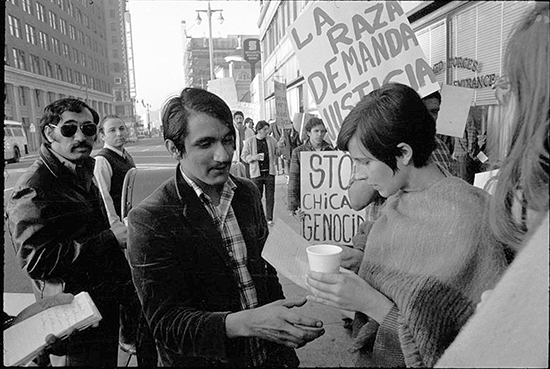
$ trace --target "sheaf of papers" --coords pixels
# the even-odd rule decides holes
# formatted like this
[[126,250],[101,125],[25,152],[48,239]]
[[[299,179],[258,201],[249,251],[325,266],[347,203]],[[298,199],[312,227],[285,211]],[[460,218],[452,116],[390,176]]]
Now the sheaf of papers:
[[82,329],[86,328],[102,319],[101,315],[87,292],[81,292],[75,296],[74,300],[69,304],[60,305],[49,308],[3,331],[3,342],[4,366],[20,366],[26,364],[34,358],[46,345],[46,338],[50,333],[60,338],[65,336],[70,329]]
[[297,285],[307,290],[305,283],[305,279],[308,269],[308,264],[306,250],[309,244],[306,240],[296,233],[280,219],[276,219],[274,226],[270,229],[270,233],[263,250],[261,256],[280,273]]

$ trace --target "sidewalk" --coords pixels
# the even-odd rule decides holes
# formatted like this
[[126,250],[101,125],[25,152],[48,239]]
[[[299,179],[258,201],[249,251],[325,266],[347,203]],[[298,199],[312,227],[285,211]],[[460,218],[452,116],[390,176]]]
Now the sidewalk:
[[[296,351],[301,363],[300,367],[354,367],[355,356],[348,351],[352,346],[352,340],[350,335],[350,331],[345,329],[343,325],[343,315],[339,310],[319,304],[311,302],[307,302],[303,307],[297,309],[304,315],[320,319],[324,324],[325,330],[325,334],[316,340],[297,350]],[[300,232],[300,224],[298,220],[287,211],[287,193],[286,176],[278,175],[276,179],[274,218],[284,222],[299,234]],[[295,296],[306,296],[309,292],[298,286],[283,276],[278,275],[286,297],[289,298]]]

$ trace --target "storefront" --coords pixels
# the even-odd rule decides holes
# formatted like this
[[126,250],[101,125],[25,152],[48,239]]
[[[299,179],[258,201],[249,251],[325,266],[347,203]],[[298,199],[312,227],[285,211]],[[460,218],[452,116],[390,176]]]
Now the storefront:
[[490,162],[497,163],[505,157],[509,131],[505,123],[504,109],[497,101],[493,87],[496,81],[503,75],[504,55],[508,38],[516,23],[533,2],[515,1],[484,2],[452,2],[431,11],[428,6],[422,5],[410,12],[409,18],[428,61],[432,67],[439,83],[474,89],[474,96],[471,111],[476,123],[478,134],[487,138],[486,153]]

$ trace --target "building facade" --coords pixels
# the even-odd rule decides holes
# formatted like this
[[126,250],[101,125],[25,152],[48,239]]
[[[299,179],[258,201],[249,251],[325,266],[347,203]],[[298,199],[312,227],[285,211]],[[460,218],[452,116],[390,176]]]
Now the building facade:
[[[126,38],[124,24],[125,0],[7,0],[5,6],[4,102],[4,118],[22,122],[28,138],[30,151],[36,150],[40,143],[39,126],[44,107],[59,98],[72,97],[84,100],[101,115],[114,114],[118,111],[114,106],[125,105],[124,117],[132,110],[126,110],[127,101],[114,103],[116,92],[119,88],[115,78],[120,78],[125,89],[129,90]],[[119,74],[113,75],[115,49],[120,57],[121,63]],[[116,9],[115,22],[111,22],[111,9]],[[130,94],[122,95],[129,101]]]
[[[502,159],[506,153],[506,144],[508,137],[508,128],[502,125],[504,110],[497,102],[492,87],[495,82],[503,73],[503,57],[506,43],[511,30],[524,12],[531,6],[533,2],[517,1],[457,1],[445,2],[425,1],[406,13],[429,64],[432,66],[439,83],[459,86],[475,89],[472,111],[479,133],[487,135],[487,151],[490,161],[495,163]],[[317,108],[301,72],[287,32],[288,26],[297,19],[302,11],[313,3],[312,1],[261,1],[259,21],[260,35],[262,46],[262,59],[265,119],[273,118],[275,113],[274,81],[285,82],[287,89],[287,97],[290,117],[299,112],[305,112],[319,116]]]

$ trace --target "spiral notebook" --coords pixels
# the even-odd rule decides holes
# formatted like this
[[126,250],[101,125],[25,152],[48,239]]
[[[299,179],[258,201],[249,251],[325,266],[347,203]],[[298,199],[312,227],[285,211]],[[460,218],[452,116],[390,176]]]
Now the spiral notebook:
[[81,292],[75,296],[74,300],[69,304],[55,306],[47,309],[21,322],[10,327],[3,332],[3,350],[4,358],[3,362],[4,366],[20,366],[28,363],[37,356],[46,345],[46,338],[50,333],[60,338],[66,336],[67,332],[72,328],[80,330],[86,328],[102,319],[101,315],[91,298],[87,292]]

